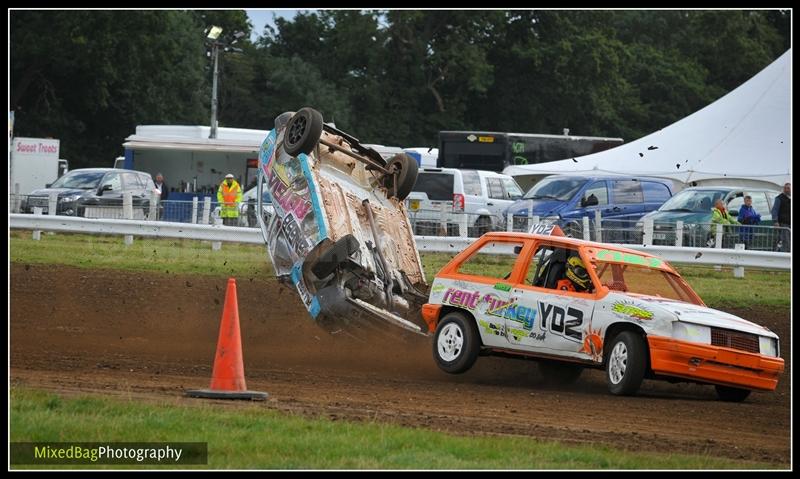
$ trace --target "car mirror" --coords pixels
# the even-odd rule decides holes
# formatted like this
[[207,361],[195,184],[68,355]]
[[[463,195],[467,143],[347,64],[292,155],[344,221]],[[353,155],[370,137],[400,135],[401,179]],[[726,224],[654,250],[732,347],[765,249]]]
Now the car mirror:
[[580,201],[580,206],[583,207],[587,206],[586,203],[586,198],[584,197],[582,197]]
[[111,191],[113,188],[114,187],[110,184],[105,184],[101,186],[97,193],[98,196],[102,196],[103,192],[107,191]]
[[522,250],[522,246],[518,246],[520,245],[516,246],[515,246],[513,251],[515,255],[519,255]]
[[47,183],[46,185],[45,183],[45,188],[50,188],[52,184],[53,183]]

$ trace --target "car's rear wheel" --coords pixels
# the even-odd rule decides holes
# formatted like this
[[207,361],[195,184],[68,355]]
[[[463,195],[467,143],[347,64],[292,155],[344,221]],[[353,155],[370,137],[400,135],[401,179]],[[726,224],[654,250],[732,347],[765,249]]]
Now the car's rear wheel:
[[395,196],[399,201],[405,200],[412,190],[417,178],[418,172],[418,165],[416,161],[408,155],[400,153],[396,155],[389,160],[386,167],[390,174],[385,175],[383,179],[383,186],[387,188],[389,197]]
[[489,217],[482,216],[476,221],[475,225],[475,229],[477,236],[481,236],[487,233],[491,230],[492,225],[491,220]]
[[308,154],[314,149],[322,135],[323,125],[323,118],[320,112],[308,107],[305,107],[296,112],[289,120],[286,126],[283,143],[285,152],[293,157],[302,153]]
[[720,400],[728,402],[742,402],[750,395],[751,391],[746,389],[716,385],[716,392]]
[[606,361],[606,373],[608,389],[613,395],[634,395],[640,387],[647,369],[647,348],[641,335],[631,331],[623,331],[610,341]]
[[572,384],[578,379],[583,371],[583,367],[575,364],[550,361],[539,361],[539,370],[543,377],[546,384],[561,386]]
[[433,354],[438,367],[447,373],[456,374],[462,373],[470,369],[477,359],[480,349],[480,341],[479,334],[472,320],[462,313],[452,312],[445,315],[439,323],[433,339]]

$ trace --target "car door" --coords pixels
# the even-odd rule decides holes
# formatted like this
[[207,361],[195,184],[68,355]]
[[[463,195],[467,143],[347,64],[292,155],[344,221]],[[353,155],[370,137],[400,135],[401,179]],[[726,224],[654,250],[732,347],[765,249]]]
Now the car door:
[[527,241],[510,238],[506,240],[491,240],[481,245],[452,272],[440,273],[432,290],[437,295],[441,294],[441,303],[446,306],[450,306],[468,311],[475,318],[483,346],[509,348],[505,327],[505,315],[509,311],[508,306],[513,303],[512,290],[515,283],[519,281],[514,275],[524,275],[522,262],[529,251],[525,249]]
[[524,193],[514,179],[510,177],[499,177],[503,188],[504,194],[502,199],[493,200],[493,204],[490,208],[492,214],[499,217],[510,206],[524,195]]
[[523,280],[513,286],[511,298],[512,302],[505,313],[507,337],[514,349],[546,356],[566,357],[576,359],[592,359],[591,350],[584,343],[591,330],[591,321],[595,300],[595,293],[581,293],[558,290],[555,286],[556,280],[564,278],[567,258],[571,255],[579,255],[578,250],[544,242],[537,245]]
[[644,198],[640,181],[629,179],[621,179],[619,180],[611,180],[612,188],[611,202],[608,207],[602,210],[603,217],[613,218],[623,221],[620,225],[622,227],[629,227],[628,222],[637,220],[644,215]]

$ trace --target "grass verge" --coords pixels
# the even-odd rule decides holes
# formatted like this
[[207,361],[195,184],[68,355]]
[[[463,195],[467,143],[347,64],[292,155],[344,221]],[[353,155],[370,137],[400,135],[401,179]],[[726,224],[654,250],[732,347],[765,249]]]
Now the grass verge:
[[[264,280],[274,279],[274,274],[264,247],[257,245],[224,243],[219,251],[212,251],[210,242],[204,241],[136,238],[132,246],[125,246],[121,237],[113,236],[68,234],[42,235],[40,241],[31,240],[31,232],[15,230],[10,235],[10,261],[28,264],[40,264],[53,263],[85,268],[101,268],[225,276],[245,275]],[[790,272],[746,269],[745,278],[734,278],[731,269],[675,264],[676,269],[710,307],[721,309],[730,308],[767,307],[790,308]],[[428,282],[453,257],[449,253],[422,253],[421,257]],[[505,261],[495,262],[487,258],[481,261],[489,273],[504,268]]]
[[[21,387],[11,389],[11,442],[62,441],[90,442],[141,441],[168,442],[208,442],[208,466],[183,466],[179,468],[296,469],[723,469],[768,468],[774,465],[697,455],[689,455],[628,452],[600,445],[577,446],[518,437],[474,436],[466,437],[378,423],[359,423],[287,416],[255,404],[239,408],[222,408],[199,403],[191,406],[171,403],[150,403],[85,395],[66,397]],[[138,466],[103,466],[47,466],[47,468],[129,468]],[[11,465],[16,469],[38,467]],[[140,466],[151,468],[164,466]]]

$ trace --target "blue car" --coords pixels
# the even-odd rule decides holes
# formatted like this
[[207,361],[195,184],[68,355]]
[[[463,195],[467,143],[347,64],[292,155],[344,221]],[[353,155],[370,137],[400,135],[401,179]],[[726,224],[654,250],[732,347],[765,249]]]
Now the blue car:
[[652,178],[617,176],[589,176],[555,175],[546,177],[534,185],[522,198],[511,205],[504,213],[513,213],[513,226],[515,231],[523,231],[527,229],[528,217],[533,216],[559,224],[566,234],[576,237],[582,236],[582,218],[588,216],[593,225],[596,211],[599,210],[604,221],[608,219],[611,224],[623,229],[633,227],[638,219],[647,213],[657,209],[673,195],[672,181]]

